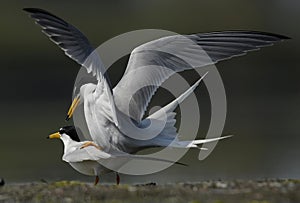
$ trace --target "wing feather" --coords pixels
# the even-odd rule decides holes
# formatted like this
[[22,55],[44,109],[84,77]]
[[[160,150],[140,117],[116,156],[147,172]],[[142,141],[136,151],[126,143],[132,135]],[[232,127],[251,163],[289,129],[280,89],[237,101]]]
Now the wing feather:
[[[42,32],[49,37],[49,39],[59,46],[63,50],[66,55],[75,61],[79,64],[85,67],[88,73],[90,73],[97,78],[97,89],[96,93],[103,94],[101,98],[103,98],[102,104],[107,104],[107,115],[111,115],[107,119],[111,120],[112,117],[115,123],[118,124],[117,120],[116,111],[109,79],[105,71],[105,68],[98,54],[91,45],[87,38],[76,28],[62,19],[44,10],[36,8],[25,8],[24,10],[29,13],[32,18],[36,21],[36,23],[42,27]],[[79,90],[79,87],[75,87],[74,92]],[[98,94],[98,99],[100,96]]]
[[122,78],[113,90],[116,104],[119,110],[128,115],[138,123],[140,123],[149,102],[159,86],[174,73],[190,69],[207,66],[230,58],[243,55],[250,51],[257,50],[262,47],[272,45],[273,43],[289,38],[284,36],[270,33],[251,31],[225,31],[223,32],[216,32],[200,34],[186,35],[178,35],[170,36],[151,41],[135,48],[132,52],[125,72]]

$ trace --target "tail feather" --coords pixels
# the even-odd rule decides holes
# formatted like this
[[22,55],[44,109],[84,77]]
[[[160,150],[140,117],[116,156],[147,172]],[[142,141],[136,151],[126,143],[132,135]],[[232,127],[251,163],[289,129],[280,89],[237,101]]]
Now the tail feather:
[[217,141],[228,138],[232,137],[234,135],[226,135],[228,136],[224,136],[217,138],[211,138],[207,139],[195,140],[191,141],[189,145],[188,144],[187,148],[198,147],[197,145],[211,142]]
[[174,111],[178,105],[184,101],[196,88],[208,73],[207,71],[200,79],[196,82],[187,90],[177,98],[159,110],[155,112],[148,117],[142,122],[147,123],[149,119],[159,120],[163,120],[161,118],[167,117],[167,120],[164,128],[158,137],[163,138],[172,138],[174,139],[177,135],[177,130],[175,126],[176,120],[175,118],[176,114]]
[[196,82],[187,90],[177,98],[159,110],[155,112],[145,119],[143,122],[146,123],[151,119],[161,120],[166,117],[166,123],[164,128],[160,134],[152,140],[153,147],[154,146],[165,146],[180,148],[196,148],[202,150],[208,150],[207,148],[203,148],[199,146],[198,145],[210,142],[213,142],[221,140],[227,138],[231,137],[232,135],[223,136],[223,137],[205,139],[189,141],[179,141],[177,138],[177,130],[175,126],[176,120],[175,118],[176,114],[174,111],[178,105],[184,101],[196,88],[207,74],[209,72],[207,72]]
[[226,138],[232,137],[234,135],[226,135],[228,136],[224,136],[216,138],[203,139],[199,140],[187,141],[179,141],[171,143],[171,145],[168,145],[172,147],[183,148],[196,148],[206,150],[204,149],[208,150],[205,148],[199,148],[199,146],[198,145],[206,143],[218,141]]

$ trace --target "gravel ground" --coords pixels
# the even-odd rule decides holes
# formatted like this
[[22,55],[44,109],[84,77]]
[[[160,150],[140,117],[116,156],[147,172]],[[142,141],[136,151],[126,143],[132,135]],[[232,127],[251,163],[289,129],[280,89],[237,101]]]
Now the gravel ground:
[[74,202],[109,202],[114,203],[125,202],[154,203],[152,202],[174,203],[179,202],[202,203],[232,203],[236,202],[241,203],[295,203],[300,202],[300,180],[275,180],[247,181],[237,180],[235,181],[205,181],[197,183],[183,183],[160,185],[152,183],[141,185],[130,185],[122,184],[118,186],[114,185],[100,185],[94,186],[94,184],[75,181],[64,181],[48,183],[33,183],[11,184],[5,185],[0,187],[0,202],[65,202],[69,203]]

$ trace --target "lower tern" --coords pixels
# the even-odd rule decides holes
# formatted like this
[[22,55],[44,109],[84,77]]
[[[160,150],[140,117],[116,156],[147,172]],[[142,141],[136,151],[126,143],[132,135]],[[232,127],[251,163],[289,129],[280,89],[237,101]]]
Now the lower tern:
[[[96,161],[94,157],[112,155],[116,151],[132,154],[149,147],[163,147],[198,148],[200,144],[225,138],[226,136],[213,139],[186,141],[179,141],[176,127],[175,110],[180,103],[198,86],[201,80],[205,75],[184,93],[173,101],[159,110],[144,119],[144,114],[152,97],[163,82],[176,73],[191,69],[204,67],[233,57],[242,55],[246,53],[288,38],[282,35],[256,31],[226,31],[185,35],[176,35],[160,38],[141,45],[132,50],[124,75],[116,86],[112,88],[104,66],[99,56],[88,40],[77,28],[58,17],[44,10],[36,8],[25,8],[24,10],[42,27],[42,31],[72,59],[82,66],[97,79],[97,84],[89,83],[81,86],[70,107],[67,115],[67,119],[71,118],[79,103],[84,105],[84,114],[89,132],[83,136],[89,142],[77,142],[78,146],[74,152],[79,153],[79,157],[85,154],[82,149],[94,149],[84,160]],[[65,152],[63,159],[71,163],[66,154],[69,150],[66,136],[60,135],[65,145]],[[135,139],[130,135],[138,132],[143,139]],[[161,125],[163,120],[164,127],[157,133],[156,131]],[[93,175],[100,175],[94,171]],[[149,123],[154,124],[148,128]],[[83,161],[78,159],[75,163]],[[152,137],[153,133],[157,136]]]
[[[124,164],[133,159],[145,160],[150,161],[156,161],[174,163],[168,160],[151,157],[147,157],[140,155],[136,155],[125,153],[121,151],[112,151],[109,153],[103,151],[95,142],[89,141],[80,141],[74,126],[65,126],[57,132],[50,135],[46,138],[55,139],[61,139],[64,145],[64,153],[62,157],[62,160],[69,163],[75,170],[85,175],[91,176],[95,176],[95,186],[99,180],[99,176],[105,174],[112,172],[113,171],[105,167],[98,162],[105,160],[106,164],[113,165],[113,168],[121,168]],[[205,140],[190,141],[190,145],[196,145],[190,147],[196,147],[197,144],[219,140],[220,139],[207,139]],[[117,170],[116,173],[116,182],[118,186],[120,179],[119,175]],[[178,162],[175,162],[175,164],[186,165]],[[230,136],[225,136],[221,138],[224,139]]]

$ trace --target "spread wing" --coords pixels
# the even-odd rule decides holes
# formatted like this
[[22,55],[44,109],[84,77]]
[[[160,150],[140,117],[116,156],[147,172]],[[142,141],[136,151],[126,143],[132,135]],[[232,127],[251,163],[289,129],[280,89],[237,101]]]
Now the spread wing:
[[104,100],[101,102],[110,108],[105,108],[107,115],[111,115],[109,119],[114,121],[117,124],[116,112],[109,80],[106,74],[104,66],[98,54],[91,45],[87,38],[76,28],[70,24],[58,17],[44,10],[36,8],[25,8],[24,10],[30,13],[31,18],[35,19],[36,23],[42,27],[42,32],[49,37],[49,39],[59,46],[64,52],[68,56],[79,64],[86,68],[88,73],[92,73],[93,76],[96,76],[98,84],[97,85],[97,93],[102,94],[101,97]]
[[113,90],[115,102],[118,109],[128,115],[138,123],[140,123],[148,104],[158,87],[168,78],[175,73],[186,70],[209,65],[214,64],[222,60],[229,59],[233,57],[242,55],[249,51],[257,50],[261,47],[271,45],[275,42],[288,38],[280,35],[268,33],[252,31],[225,31],[223,32],[216,32],[200,34],[186,35],[180,35],[170,36],[151,41],[135,48],[131,53],[126,70],[122,78]]
[[88,40],[80,31],[70,24],[58,17],[44,10],[36,8],[24,8],[23,10],[30,13],[30,16],[34,19],[36,23],[42,27],[42,32],[49,37],[49,39],[59,46],[63,50],[66,55],[78,63],[78,64],[83,65],[88,56],[93,52],[94,48],[90,44]]

